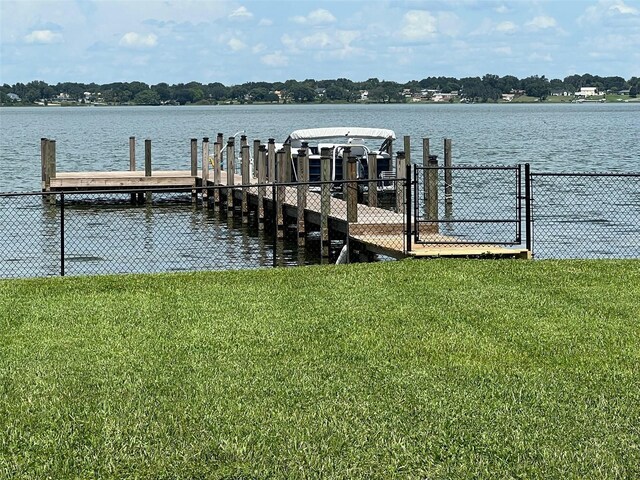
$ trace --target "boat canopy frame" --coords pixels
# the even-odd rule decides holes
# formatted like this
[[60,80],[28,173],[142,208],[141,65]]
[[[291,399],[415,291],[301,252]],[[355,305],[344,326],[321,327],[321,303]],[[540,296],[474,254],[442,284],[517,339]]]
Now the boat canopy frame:
[[394,130],[387,129],[360,127],[331,127],[327,128],[318,128],[302,129],[292,132],[284,142],[290,144],[295,141],[296,145],[297,144],[307,140],[315,140],[336,139],[340,138],[349,139],[380,139],[386,142],[390,139],[395,141],[396,137]]

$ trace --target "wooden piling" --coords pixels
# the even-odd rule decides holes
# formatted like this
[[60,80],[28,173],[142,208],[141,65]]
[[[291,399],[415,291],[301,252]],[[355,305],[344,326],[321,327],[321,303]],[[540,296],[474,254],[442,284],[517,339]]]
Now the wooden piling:
[[308,173],[309,169],[309,158],[306,151],[303,149],[299,149],[297,157],[297,176],[298,180],[297,191],[297,223],[298,243],[299,247],[305,244],[305,235],[306,231],[305,220],[305,210],[307,206],[307,199],[309,187],[308,185],[309,177]]
[[320,227],[321,235],[321,253],[322,257],[329,257],[329,249],[330,243],[329,234],[328,219],[331,212],[331,194],[330,190],[331,186],[330,182],[331,180],[331,149],[326,147],[321,149],[321,223]]
[[229,137],[227,144],[226,153],[226,161],[227,183],[228,188],[227,189],[227,210],[232,211],[234,206],[233,197],[233,187],[235,183],[235,141],[234,137]]
[[[411,164],[411,145],[410,136],[404,136],[403,139],[404,146],[405,160],[405,166]],[[406,167],[403,171],[404,172],[406,171]]]
[[217,209],[221,202],[220,189],[218,186],[221,184],[221,179],[222,145],[220,142],[216,141],[214,144],[214,162],[213,166],[214,178],[214,188],[213,192],[214,202],[214,210]]
[[267,154],[265,145],[260,145],[258,151],[257,163],[258,181],[258,190],[257,201],[258,205],[257,209],[258,217],[258,224],[259,230],[264,230],[264,199],[266,192],[266,156]]
[[349,156],[347,160],[346,178],[348,182],[346,185],[346,194],[347,222],[352,223],[356,223],[358,220],[358,183],[356,182],[357,176],[357,161],[355,157]]
[[258,177],[257,176],[258,164],[258,155],[259,149],[261,142],[259,139],[254,139],[253,144],[253,170],[250,175],[254,178]]
[[286,174],[285,176],[286,182],[292,182],[294,177],[292,165],[297,165],[297,163],[293,163],[293,158],[291,148],[291,143],[287,143],[283,145],[284,153],[285,151],[286,165]]
[[132,171],[136,171],[136,141],[135,136],[130,136],[129,139],[129,153],[130,161],[129,170]]
[[277,238],[284,238],[284,217],[283,206],[286,192],[286,188],[283,184],[286,170],[284,167],[285,159],[285,154],[284,150],[279,150],[276,154],[275,170],[277,177],[276,181],[278,184],[276,191],[276,200],[275,204],[276,208],[277,234]]
[[248,186],[250,183],[250,174],[249,169],[250,165],[250,147],[246,143],[246,136],[245,139],[245,144],[241,148],[241,163],[242,185],[241,214],[242,212],[242,223],[248,223]]
[[367,160],[368,170],[368,177],[369,181],[368,186],[368,205],[371,207],[377,207],[377,153],[373,152],[369,152]]
[[49,139],[48,143],[47,152],[47,174],[49,181],[56,178],[57,167],[56,162],[56,140]]
[[[151,139],[145,139],[145,177],[152,177],[152,168],[151,143]],[[151,191],[145,191],[145,198],[147,202],[151,202],[152,198],[152,194]]]
[[248,145],[248,143],[247,136],[244,134],[242,134],[240,138],[240,150],[241,152],[243,147]]
[[222,146],[224,143],[224,134],[220,132],[218,132],[216,136],[216,142],[217,142]]
[[426,219],[431,222],[429,230],[430,233],[438,233],[439,229],[439,219],[438,178],[439,177],[437,156],[433,155],[434,156],[429,155],[429,148],[427,143],[426,158],[426,178],[424,179],[425,187],[425,209]]
[[[342,155],[342,179],[344,182],[347,178],[347,163],[348,159],[351,155],[351,147],[347,146],[343,148]],[[347,187],[346,183],[343,183],[342,186],[343,198],[346,198],[346,191]]]
[[45,191],[49,190],[50,184],[49,186],[49,181],[47,173],[48,144],[48,139],[43,137],[41,140],[41,170],[42,190]]
[[[203,137],[202,142],[202,186],[204,187],[202,191],[202,198],[204,207],[208,205],[209,190],[205,187],[208,187],[209,179],[209,137]],[[196,158],[195,172],[197,176],[197,156]],[[194,169],[193,162],[192,164],[192,172]],[[197,146],[197,140],[196,142],[196,148]]]
[[451,139],[444,139],[444,183],[445,203],[450,206],[452,205],[452,169],[451,171],[452,163],[452,143]]
[[[429,162],[430,152],[430,139],[425,137],[422,141],[422,165],[424,169],[423,188],[423,205],[424,215],[428,218],[428,208],[429,202],[428,198],[429,194],[429,181],[428,183],[429,172],[428,167],[430,166]],[[415,200],[418,201],[417,197]]]
[[395,187],[396,195],[396,213],[404,213],[405,189],[404,180],[406,173],[406,165],[405,152],[399,150],[396,154],[396,178],[397,178]]
[[267,152],[267,173],[266,178],[270,183],[274,183],[276,181],[275,172],[276,153],[275,150],[275,139],[269,137],[268,141]]

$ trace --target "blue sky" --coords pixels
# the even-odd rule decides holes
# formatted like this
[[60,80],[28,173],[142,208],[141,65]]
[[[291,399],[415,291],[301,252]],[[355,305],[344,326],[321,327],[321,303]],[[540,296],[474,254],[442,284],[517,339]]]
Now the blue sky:
[[481,76],[487,73],[524,77],[536,74],[555,79],[582,72],[600,75],[640,76],[640,0],[456,0],[442,1],[421,0],[369,1],[157,0],[121,1],[107,0],[0,0],[0,84],[43,80],[49,83],[67,81],[103,83],[138,80],[149,83],[218,82],[230,85],[253,81],[272,81],[345,78],[361,81],[373,77],[401,82],[433,76]]

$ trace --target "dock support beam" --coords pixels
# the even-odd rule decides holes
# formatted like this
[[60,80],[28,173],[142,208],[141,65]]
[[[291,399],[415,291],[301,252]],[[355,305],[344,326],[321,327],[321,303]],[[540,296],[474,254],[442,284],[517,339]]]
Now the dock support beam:
[[346,185],[347,221],[349,223],[357,223],[358,219],[358,194],[358,183],[356,182],[357,174],[356,172],[357,168],[357,161],[355,157],[349,156],[347,159],[346,178],[348,182]]
[[254,139],[253,144],[253,170],[251,173],[252,178],[257,178],[258,160],[259,150],[261,143],[262,142],[258,139]]
[[257,163],[258,181],[257,209],[258,217],[258,226],[259,230],[264,230],[264,199],[266,192],[266,146],[260,144],[258,151]]
[[[151,139],[145,139],[145,177],[152,177],[151,148]],[[146,191],[145,198],[147,202],[151,202],[152,198],[152,194],[151,191]]]
[[278,239],[284,238],[284,217],[283,206],[286,192],[286,188],[283,184],[286,173],[285,164],[285,154],[284,150],[281,150],[276,153],[276,159],[274,173],[274,183],[278,183],[276,191],[276,199],[275,204],[276,208],[277,236]]
[[226,156],[227,182],[227,211],[233,211],[234,204],[233,191],[233,187],[235,183],[235,141],[234,137],[229,137],[227,144],[226,152]]
[[321,235],[321,253],[322,257],[329,257],[329,243],[330,245],[328,219],[331,212],[330,193],[331,184],[329,183],[331,180],[331,148],[321,148],[321,223],[320,227]]
[[444,182],[445,204],[451,207],[452,203],[452,169],[451,171],[452,163],[452,143],[451,139],[444,139],[444,164],[445,168],[444,173]]
[[309,167],[309,158],[305,149],[299,149],[297,157],[297,176],[298,180],[297,191],[297,223],[298,243],[299,247],[305,244],[305,235],[306,231],[305,220],[305,210],[307,206],[307,198],[309,187],[308,183],[309,179],[308,171]]
[[241,201],[242,223],[244,224],[248,223],[248,186],[250,182],[249,161],[250,163],[250,147],[246,144],[241,146],[241,162],[242,184],[242,197]]
[[[203,204],[206,208],[209,204],[209,192],[208,188],[209,180],[209,138],[205,136],[202,140],[202,188],[203,186],[202,194],[202,198]],[[197,155],[196,157],[196,166],[195,164],[196,176],[197,174]],[[192,165],[192,171],[194,168],[192,163]]]
[[[190,173],[193,178],[197,177],[197,163],[198,159],[197,144],[197,138],[191,138],[190,143]],[[195,203],[197,199],[197,190],[193,189],[192,192],[192,202]],[[205,193],[203,191],[203,201],[205,197]],[[202,175],[204,176],[204,163]],[[203,183],[204,185],[204,178]]]
[[368,206],[373,207],[377,207],[377,153],[370,152],[367,159],[369,184],[368,185]]
[[217,141],[214,144],[214,163],[213,167],[214,175],[214,189],[213,193],[214,201],[214,209],[216,212],[221,202],[220,194],[221,174],[222,150],[222,144]]
[[276,182],[275,169],[276,156],[275,147],[275,139],[269,137],[268,141],[267,152],[267,163],[268,161],[267,169],[267,173],[266,177],[269,182],[272,183]]
[[[129,139],[129,171],[136,171],[136,141],[135,136],[130,136]],[[136,203],[136,193],[131,193],[130,198],[131,203],[134,204]]]

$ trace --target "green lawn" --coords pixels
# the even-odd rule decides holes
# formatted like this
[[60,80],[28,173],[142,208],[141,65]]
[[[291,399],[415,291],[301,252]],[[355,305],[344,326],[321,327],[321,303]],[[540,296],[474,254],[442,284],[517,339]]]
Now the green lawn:
[[640,478],[640,261],[489,261],[433,260],[215,273],[0,281],[0,478],[228,478]]

